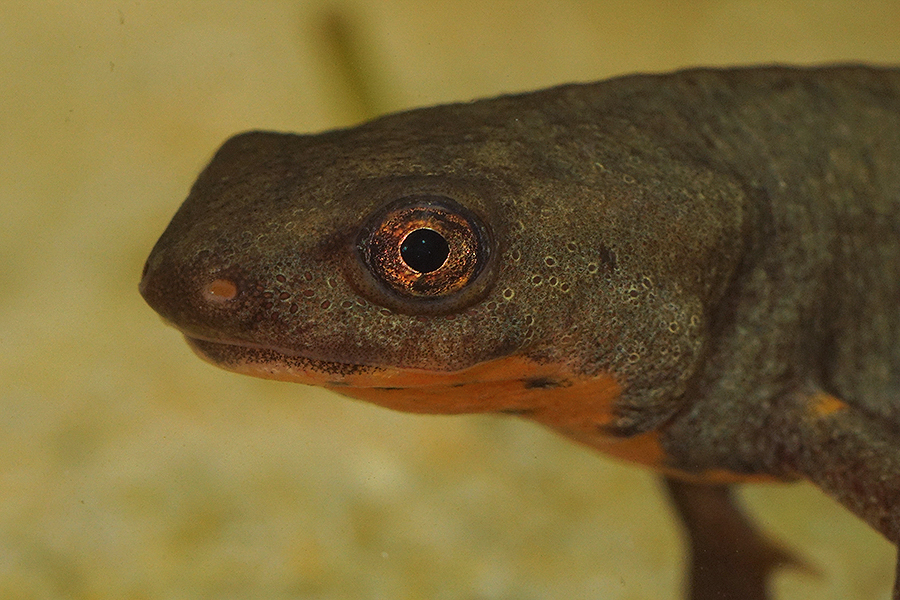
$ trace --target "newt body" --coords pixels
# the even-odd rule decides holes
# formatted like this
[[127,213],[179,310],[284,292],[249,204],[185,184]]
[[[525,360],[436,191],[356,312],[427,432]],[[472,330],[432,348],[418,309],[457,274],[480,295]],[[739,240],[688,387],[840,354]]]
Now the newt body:
[[[848,67],[812,69],[775,68],[689,71],[659,76],[637,76],[395,114],[354,128],[309,135],[250,132],[228,140],[200,177],[147,261],[140,291],[155,310],[184,332],[197,354],[220,366],[244,373],[317,385],[399,410],[430,413],[505,412],[536,420],[582,443],[666,473],[693,543],[692,598],[765,598],[765,573],[787,557],[755,533],[731,504],[722,483],[759,479],[809,479],[895,542],[900,542],[900,70]],[[724,518],[735,549],[738,567],[709,544]],[[707,501],[716,511],[691,509]]]

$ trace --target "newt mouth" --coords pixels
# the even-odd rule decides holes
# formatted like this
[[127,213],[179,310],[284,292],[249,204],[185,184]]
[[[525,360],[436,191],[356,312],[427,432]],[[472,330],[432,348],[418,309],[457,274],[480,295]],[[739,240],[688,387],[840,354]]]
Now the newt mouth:
[[494,361],[456,372],[440,372],[390,367],[374,367],[313,359],[303,356],[248,344],[224,342],[185,335],[188,345],[204,360],[229,371],[257,377],[323,387],[343,395],[373,403],[399,411],[430,414],[455,414],[493,412],[528,411],[515,397],[506,392],[508,387],[516,389],[523,387],[517,373],[506,369],[496,370],[493,366]]
[[256,377],[325,387],[346,395],[357,397],[361,394],[350,390],[414,390],[456,388],[507,379],[511,374],[489,369],[487,374],[482,367],[493,363],[487,363],[459,371],[436,371],[427,369],[366,365],[315,358],[299,353],[251,343],[207,338],[184,333],[188,345],[201,359],[226,370]]
[[185,334],[185,339],[193,351],[202,359],[214,365],[227,370],[256,377],[329,387],[341,387],[351,385],[347,378],[353,378],[355,385],[362,387],[374,386],[370,378],[378,379],[376,373],[383,371],[380,368],[311,358],[300,354],[249,343],[216,340]]
[[576,375],[562,365],[548,362],[538,362],[523,355],[513,355],[485,362],[457,371],[437,371],[389,366],[368,366],[321,360],[251,344],[227,342],[186,335],[189,345],[201,358],[226,370],[258,377],[324,387],[338,393],[404,412],[447,414],[501,412],[530,415],[535,419],[578,423],[586,419],[593,425],[611,420],[611,404],[620,392],[619,385],[610,374]]

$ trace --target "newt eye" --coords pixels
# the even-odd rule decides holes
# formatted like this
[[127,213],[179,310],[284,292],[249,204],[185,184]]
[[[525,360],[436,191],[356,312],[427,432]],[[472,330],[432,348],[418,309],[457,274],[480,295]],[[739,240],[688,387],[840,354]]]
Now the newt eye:
[[462,290],[477,278],[487,264],[490,252],[488,232],[475,215],[449,198],[434,196],[421,196],[403,199],[375,215],[361,233],[357,245],[366,266],[377,282],[394,294],[406,299],[444,299]]

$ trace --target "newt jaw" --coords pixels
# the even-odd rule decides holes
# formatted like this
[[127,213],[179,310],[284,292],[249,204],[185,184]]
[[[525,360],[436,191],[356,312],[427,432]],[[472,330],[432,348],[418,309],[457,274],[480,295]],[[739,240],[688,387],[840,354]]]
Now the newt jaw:
[[261,345],[241,342],[227,341],[199,337],[185,333],[185,338],[190,348],[202,359],[214,365],[227,370],[257,377],[313,385],[333,387],[349,385],[343,381],[352,374],[358,376],[381,370],[377,367],[355,365],[312,358]]
[[387,366],[358,365],[318,360],[263,347],[209,340],[186,335],[189,346],[204,360],[227,370],[263,378],[322,386],[341,394],[405,412],[440,414],[507,412],[523,415],[544,422],[594,430],[612,421],[614,404],[621,392],[619,383],[609,372],[592,375],[576,374],[562,365],[538,362],[525,356],[514,355],[489,361],[458,371],[435,371]]
[[705,483],[727,483],[741,481],[771,481],[771,477],[722,472],[685,473],[669,467],[657,431],[629,438],[619,438],[602,433],[605,427],[614,421],[615,403],[621,392],[618,382],[609,374],[586,377],[561,374],[558,366],[543,365],[521,356],[501,358],[458,371],[446,372],[346,364],[312,359],[267,348],[216,341],[185,336],[191,348],[203,359],[227,370],[257,377],[320,386],[340,394],[399,411],[424,414],[511,413],[539,422],[608,455],[630,462],[641,464],[672,476]]

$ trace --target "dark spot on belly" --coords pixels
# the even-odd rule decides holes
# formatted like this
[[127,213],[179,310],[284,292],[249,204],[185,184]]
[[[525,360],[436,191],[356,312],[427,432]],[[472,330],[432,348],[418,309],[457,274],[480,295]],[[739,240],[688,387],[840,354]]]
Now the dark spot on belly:
[[528,415],[534,412],[532,409],[522,408],[510,408],[506,409],[502,409],[497,412],[507,415],[520,416]]
[[525,389],[551,389],[561,387],[563,384],[559,381],[555,379],[546,377],[538,377],[534,378],[526,379],[523,382]]

